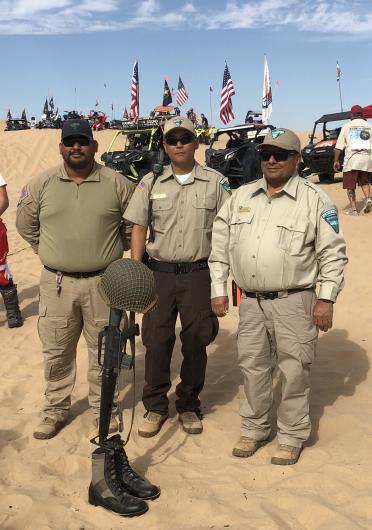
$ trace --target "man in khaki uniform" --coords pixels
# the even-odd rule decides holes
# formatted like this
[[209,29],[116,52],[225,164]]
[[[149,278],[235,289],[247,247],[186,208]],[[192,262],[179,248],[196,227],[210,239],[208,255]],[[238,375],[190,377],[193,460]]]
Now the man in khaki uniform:
[[[297,167],[300,160],[300,142],[298,137],[289,129],[276,129],[266,136],[260,150],[263,178],[240,188],[224,205],[213,222],[212,249],[209,261],[212,283],[212,309],[218,317],[228,312],[228,300],[226,286],[229,270],[243,293],[239,310],[238,347],[239,362],[244,378],[245,398],[241,407],[241,436],[233,451],[234,456],[245,457],[252,456],[256,450],[267,442],[270,434],[269,412],[272,404],[272,369],[277,364],[282,382],[282,397],[278,412],[278,450],[270,461],[274,464],[295,464],[299,457],[303,443],[309,438],[311,427],[309,413],[310,367],[314,360],[318,329],[326,331],[332,327],[333,304],[343,285],[343,272],[346,262],[345,243],[339,227],[337,210],[331,199],[319,187],[297,176]],[[318,297],[314,294],[317,281],[320,287]]]
[[[124,249],[129,248],[130,226],[124,223],[122,216],[134,188],[123,176],[94,162],[94,158],[98,145],[86,120],[75,119],[64,122],[60,147],[63,163],[33,179],[22,191],[17,212],[17,230],[38,255],[44,267],[41,274],[38,330],[44,353],[46,388],[46,400],[42,421],[33,434],[35,438],[44,439],[53,437],[64,424],[71,404],[71,394],[75,383],[76,369],[76,347],[82,331],[88,346],[89,364],[88,372],[89,390],[89,403],[97,420],[99,416],[100,400],[100,368],[97,357],[98,334],[108,322],[109,310],[97,289],[99,277],[111,262],[122,257]],[[113,417],[111,432],[117,425]]]
[[[210,252],[212,225],[216,214],[229,195],[230,190],[227,179],[214,170],[200,166],[194,158],[198,143],[193,122],[181,116],[167,120],[164,130],[164,149],[172,162],[156,180],[153,174],[146,175],[138,185],[125,213],[125,218],[134,224],[133,228],[131,250],[133,259],[142,260],[145,248],[149,256],[149,266],[154,272],[159,299],[156,309],[143,317],[142,336],[146,349],[145,376],[146,384],[143,391],[143,402],[147,411],[139,431],[140,436],[149,437],[157,434],[168,415],[168,402],[167,393],[171,387],[170,372],[171,357],[175,341],[175,327],[177,315],[180,315],[182,330],[180,334],[183,359],[180,376],[181,380],[176,389],[177,398],[176,407],[184,430],[191,434],[202,433],[199,395],[203,387],[207,360],[206,346],[213,341],[218,331],[218,321],[211,311],[210,300],[210,278],[207,260]],[[149,241],[146,246],[146,238],[149,222],[149,207],[152,219]]]

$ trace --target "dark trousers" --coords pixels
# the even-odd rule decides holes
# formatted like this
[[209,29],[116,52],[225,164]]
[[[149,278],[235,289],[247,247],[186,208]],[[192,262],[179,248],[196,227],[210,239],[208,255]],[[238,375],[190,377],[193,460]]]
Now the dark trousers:
[[180,375],[181,381],[176,388],[176,407],[178,412],[193,411],[198,412],[200,404],[199,395],[204,385],[207,360],[206,346],[212,342],[218,333],[218,320],[211,311],[210,294],[210,280],[209,269],[182,274],[167,273],[154,271],[158,296],[158,303],[156,309],[144,316],[142,326],[142,340],[146,348],[145,371],[145,384],[143,392],[143,402],[146,410],[166,413],[168,409],[168,402],[167,393],[171,387],[170,368],[172,353],[176,338],[175,327],[177,317],[179,313],[182,327],[180,335],[183,358]]

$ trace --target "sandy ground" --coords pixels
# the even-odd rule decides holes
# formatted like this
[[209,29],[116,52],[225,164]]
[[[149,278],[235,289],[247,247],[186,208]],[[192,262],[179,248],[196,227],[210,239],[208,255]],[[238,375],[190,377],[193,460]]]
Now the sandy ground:
[[[92,530],[111,529],[202,530],[207,529],[258,530],[348,530],[372,528],[372,377],[369,372],[372,349],[371,285],[369,275],[372,268],[371,237],[372,215],[350,219],[342,213],[347,201],[339,181],[324,187],[339,207],[341,221],[348,246],[349,263],[346,274],[346,286],[335,307],[334,329],[320,336],[317,359],[312,372],[311,415],[313,423],[312,435],[296,466],[283,467],[270,465],[270,457],[275,448],[274,431],[272,441],[250,459],[236,459],[230,453],[239,435],[238,405],[242,395],[242,380],[237,365],[235,335],[238,321],[236,307],[221,322],[221,330],[215,343],[209,347],[209,362],[205,388],[203,392],[204,433],[199,436],[186,435],[179,426],[174,406],[174,391],[180,364],[180,345],[177,341],[173,359],[173,387],[171,395],[170,417],[157,437],[147,440],[137,436],[137,424],[144,410],[140,399],[143,380],[144,358],[142,345],[138,342],[136,400],[136,417],[132,437],[127,450],[134,468],[162,487],[162,497],[151,503],[149,512],[142,517],[128,520],[87,504],[87,490],[91,476],[91,453],[92,417],[87,405],[86,346],[81,340],[78,350],[78,375],[69,422],[56,438],[46,441],[35,440],[32,435],[43,401],[44,382],[41,351],[36,329],[38,305],[38,280],[41,267],[39,260],[15,231],[15,209],[20,190],[30,177],[58,162],[58,131],[36,131],[0,132],[0,170],[7,179],[11,205],[4,217],[8,225],[10,249],[9,262],[17,283],[25,325],[19,329],[8,330],[1,300],[0,313],[1,389],[0,394],[0,528],[16,530]],[[96,133],[101,153],[109,143],[112,131]],[[126,374],[126,408],[130,407],[131,374]],[[130,415],[127,409],[125,420],[128,426]],[[280,390],[276,388],[275,395],[278,403]],[[202,148],[197,155],[203,161]],[[302,139],[306,143],[306,133],[301,133]]]

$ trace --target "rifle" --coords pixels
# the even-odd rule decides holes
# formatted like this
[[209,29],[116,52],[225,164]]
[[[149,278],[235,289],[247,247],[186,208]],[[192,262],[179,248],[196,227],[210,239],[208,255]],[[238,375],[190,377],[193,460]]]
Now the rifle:
[[[134,365],[135,341],[135,336],[139,336],[139,326],[135,322],[135,313],[131,310],[129,318],[129,325],[122,331],[120,328],[120,324],[123,314],[123,310],[118,309],[111,307],[110,311],[109,324],[99,333],[98,340],[98,362],[102,367],[101,399],[98,437],[99,445],[103,445],[109,433],[109,427],[118,375],[121,369],[125,369],[130,370]],[[129,338],[131,349],[131,356],[126,351],[126,345]],[[102,361],[102,351],[104,345],[104,355]],[[134,409],[132,412],[132,420],[133,422]]]

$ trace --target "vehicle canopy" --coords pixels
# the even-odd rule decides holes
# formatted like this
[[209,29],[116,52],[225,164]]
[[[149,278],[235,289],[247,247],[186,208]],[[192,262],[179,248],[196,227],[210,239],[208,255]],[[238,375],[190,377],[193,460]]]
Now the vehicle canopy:
[[231,126],[217,129],[216,131],[212,133],[212,142],[216,141],[223,134],[227,134],[231,137],[232,136],[238,136],[245,137],[250,140],[255,138],[258,136],[265,136],[271,130],[275,128],[271,125],[253,124],[242,124],[244,125]]

